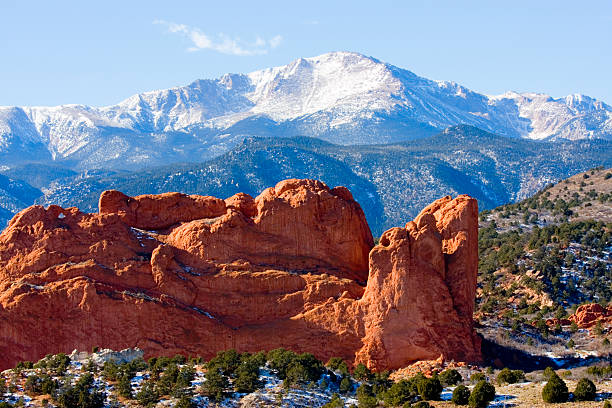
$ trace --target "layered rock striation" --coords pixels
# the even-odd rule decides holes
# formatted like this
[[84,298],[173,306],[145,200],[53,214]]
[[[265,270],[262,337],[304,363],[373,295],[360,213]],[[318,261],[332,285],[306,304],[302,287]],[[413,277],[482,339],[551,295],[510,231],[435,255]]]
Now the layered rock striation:
[[344,186],[331,189],[317,180],[282,180],[255,198],[243,193],[224,199],[175,193],[129,197],[115,190],[101,194],[98,214],[88,214],[73,208],[31,206],[15,216],[0,237],[0,368],[7,368],[22,360],[35,360],[47,354],[101,346],[116,349],[139,347],[148,355],[194,354],[210,357],[220,350],[257,351],[283,347],[300,352],[311,352],[323,360],[337,355],[352,363],[362,362],[374,369],[395,369],[421,359],[445,358],[466,361],[480,360],[480,342],[471,325],[477,274],[477,202],[468,196],[438,199],[404,227],[386,231],[376,246],[361,208]]

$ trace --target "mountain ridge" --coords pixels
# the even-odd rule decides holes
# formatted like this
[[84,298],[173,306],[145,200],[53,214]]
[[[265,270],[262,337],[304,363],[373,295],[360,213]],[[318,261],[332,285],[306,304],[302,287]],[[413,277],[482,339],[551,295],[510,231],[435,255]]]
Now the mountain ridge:
[[612,133],[612,107],[582,94],[557,99],[541,94],[511,92],[496,96],[489,96],[472,91],[452,81],[437,81],[418,76],[412,72],[357,53],[335,52],[314,57],[298,59],[286,65],[243,74],[226,74],[216,79],[197,80],[188,85],[134,95],[114,105],[103,107],[80,105],[64,105],[53,107],[0,107],[0,158],[19,157],[22,162],[61,162],[72,168],[85,169],[97,168],[132,169],[171,162],[192,161],[215,157],[229,150],[247,136],[307,136],[321,138],[337,144],[365,144],[398,142],[432,135],[449,126],[467,124],[505,136],[556,140],[560,139],[609,138]]
[[286,178],[307,178],[320,179],[330,186],[343,185],[349,188],[363,208],[371,228],[377,235],[392,225],[399,225],[414,217],[425,204],[447,194],[469,194],[478,199],[481,209],[490,208],[527,197],[553,181],[602,164],[612,167],[612,143],[605,140],[593,140],[551,143],[497,136],[469,126],[458,126],[421,140],[384,145],[341,146],[317,139],[303,137],[278,139],[261,137],[248,138],[228,153],[202,163],[171,165],[133,172],[102,172],[56,181],[45,190],[45,196],[37,201],[46,205],[77,206],[86,211],[95,211],[98,196],[103,190],[116,189],[132,195],[153,194],[170,191],[228,197],[240,191],[256,196],[267,186]]

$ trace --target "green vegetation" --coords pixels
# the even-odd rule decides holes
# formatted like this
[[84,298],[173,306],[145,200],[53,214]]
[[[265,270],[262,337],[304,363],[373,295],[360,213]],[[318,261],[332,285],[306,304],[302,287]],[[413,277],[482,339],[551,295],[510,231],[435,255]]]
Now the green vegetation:
[[417,381],[417,389],[420,396],[423,400],[439,400],[443,387],[438,378],[434,376],[435,377],[429,378],[422,378]]
[[206,374],[206,380],[203,384],[201,388],[201,393],[208,398],[213,401],[222,401],[229,395],[230,385],[228,378],[221,373],[219,369],[213,368],[209,368]]
[[594,401],[596,394],[596,387],[594,383],[590,380],[586,378],[582,378],[577,384],[575,391],[573,393],[574,399],[578,401]]
[[[106,404],[116,408],[125,404],[151,408],[162,400],[168,401],[169,405],[182,408],[195,408],[199,397],[206,397],[212,405],[228,398],[234,399],[261,389],[265,385],[260,378],[262,368],[284,382],[276,398],[279,402],[296,390],[311,391],[318,396],[322,392],[331,397],[326,407],[342,407],[347,397],[356,398],[358,408],[433,406],[427,402],[439,400],[443,387],[456,385],[451,400],[454,404],[476,408],[485,407],[495,398],[495,387],[486,380],[482,372],[473,373],[471,380],[476,383],[472,391],[462,384],[463,378],[457,370],[449,369],[428,377],[421,373],[396,381],[390,381],[388,372],[372,372],[363,365],[356,365],[352,374],[344,369],[346,362],[337,358],[330,359],[326,367],[309,353],[300,354],[284,349],[278,349],[265,353],[239,353],[235,350],[221,351],[207,362],[200,358],[166,357],[153,358],[146,362],[141,359],[121,363],[109,361],[100,367],[90,361],[80,367],[76,363],[63,366],[64,357],[46,356],[43,362],[32,364],[32,368],[10,373],[7,383],[0,381],[0,403],[7,391],[26,394],[47,406],[51,404],[61,408],[100,408]],[[568,401],[569,393],[563,381],[550,366],[543,374],[550,379],[541,394],[545,401]],[[584,377],[574,389],[572,401],[590,401],[596,396],[595,384]],[[525,379],[523,371],[504,369],[497,373],[496,379],[499,384],[511,384]],[[608,363],[587,368],[587,375],[604,379],[612,375],[612,368]],[[18,407],[26,402],[12,396],[7,402]],[[193,385],[194,379],[206,377],[199,387]],[[54,371],[64,372],[63,376],[55,376]],[[494,369],[487,369],[488,373],[493,377]],[[138,373],[137,381],[132,381]],[[16,385],[23,387],[21,392]]]
[[85,373],[76,383],[73,387],[69,381],[65,382],[55,398],[58,407],[63,408],[101,408],[104,406],[105,394],[94,385],[94,377],[89,373]]
[[566,384],[554,371],[547,383],[544,387],[542,391],[542,398],[544,402],[551,403],[559,403],[566,402],[569,396],[569,392]]
[[470,394],[471,394],[469,389],[465,386],[463,385],[459,385],[453,390],[452,397],[451,401],[455,404],[458,405],[468,405],[469,401]]
[[344,407],[344,403],[340,397],[337,393],[334,393],[331,399],[327,404],[323,405],[323,408],[340,408]]
[[464,380],[460,374],[457,370],[453,369],[447,369],[439,374],[439,379],[441,383],[445,386],[453,386]]
[[358,408],[374,408],[378,406],[378,400],[374,394],[372,386],[366,383],[359,386],[356,392],[358,403]]
[[612,364],[608,363],[610,364],[604,365],[597,365],[591,366],[587,368],[587,373],[590,375],[604,379],[607,378],[612,378]]
[[497,383],[501,385],[505,383],[508,384],[512,384],[520,382],[525,380],[525,373],[521,370],[511,370],[507,368],[503,368],[496,377]]
[[159,395],[155,389],[155,385],[153,381],[144,381],[140,390],[136,395],[136,398],[140,405],[144,407],[151,407],[155,405],[159,400]]
[[469,397],[468,402],[469,406],[473,408],[484,408],[488,406],[490,402],[494,400],[495,396],[495,387],[487,381],[483,380],[477,383],[473,389]]
[[478,373],[474,373],[470,378],[470,381],[474,383],[477,383],[481,381],[485,381],[486,380],[486,376],[482,373],[480,372],[476,372]]
[[[519,228],[504,232],[497,232],[495,222],[479,230],[479,262],[480,284],[483,290],[483,296],[478,299],[478,307],[481,312],[490,313],[509,307],[508,299],[515,294],[519,286],[530,289],[539,294],[547,294],[557,304],[553,309],[547,311],[559,318],[565,317],[565,310],[561,305],[570,306],[594,299],[598,299],[604,304],[612,301],[612,288],[608,283],[612,278],[612,263],[596,257],[612,245],[612,224],[592,221],[582,221],[542,227],[535,226],[529,231],[523,231]],[[508,316],[508,324],[511,318],[520,325],[522,315],[530,315],[541,311],[540,305],[523,303],[518,305],[517,312]],[[502,275],[497,273],[502,270],[520,279],[511,286],[501,284]],[[583,278],[563,276],[563,268],[578,270]],[[540,326],[543,334],[549,330],[544,326]]]

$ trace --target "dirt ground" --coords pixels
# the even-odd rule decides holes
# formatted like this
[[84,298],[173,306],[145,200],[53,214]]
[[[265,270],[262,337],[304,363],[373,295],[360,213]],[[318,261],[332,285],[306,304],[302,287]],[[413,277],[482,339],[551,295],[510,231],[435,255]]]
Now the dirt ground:
[[[544,407],[548,408],[561,407],[575,408],[582,407],[602,407],[606,398],[612,402],[612,379],[607,381],[595,382],[597,389],[597,397],[598,401],[586,402],[570,402],[558,404],[550,404],[542,402],[541,393],[546,382],[532,382],[500,386],[496,385],[496,401],[492,403],[489,407],[494,408],[535,408]],[[457,408],[457,406],[453,404],[450,402],[434,402],[430,404],[436,408],[449,407]],[[574,390],[577,382],[576,380],[565,380],[570,392]]]

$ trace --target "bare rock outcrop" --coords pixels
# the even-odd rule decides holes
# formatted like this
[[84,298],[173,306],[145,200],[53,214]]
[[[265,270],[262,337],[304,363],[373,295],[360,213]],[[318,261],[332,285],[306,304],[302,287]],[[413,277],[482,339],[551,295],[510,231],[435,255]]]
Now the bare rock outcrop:
[[116,349],[139,347],[148,356],[182,353],[210,357],[218,350],[234,348],[245,352],[285,347],[300,352],[311,352],[322,359],[337,355],[353,363],[362,362],[375,369],[394,369],[418,360],[439,358],[469,361],[480,360],[480,343],[471,326],[477,269],[477,203],[467,196],[439,199],[403,228],[393,228],[384,233],[376,247],[362,210],[345,187],[330,188],[318,181],[290,179],[262,192],[256,199],[243,193],[224,199],[175,193],[129,197],[115,190],[102,193],[99,214],[86,214],[75,208],[33,206],[17,214],[0,237],[0,368],[7,368],[22,360],[35,360],[47,354],[96,347]]
[[591,328],[599,323],[603,326],[612,324],[612,306],[604,307],[596,303],[579,306],[574,313],[567,319],[571,322],[575,322],[579,328]]

